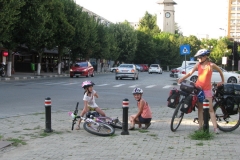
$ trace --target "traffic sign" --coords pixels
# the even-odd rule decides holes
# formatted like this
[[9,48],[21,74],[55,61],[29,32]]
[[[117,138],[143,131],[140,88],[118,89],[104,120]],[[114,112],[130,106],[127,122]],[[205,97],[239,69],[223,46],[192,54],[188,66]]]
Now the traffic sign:
[[185,55],[190,54],[190,45],[186,44],[188,45],[181,45],[180,48],[180,55]]

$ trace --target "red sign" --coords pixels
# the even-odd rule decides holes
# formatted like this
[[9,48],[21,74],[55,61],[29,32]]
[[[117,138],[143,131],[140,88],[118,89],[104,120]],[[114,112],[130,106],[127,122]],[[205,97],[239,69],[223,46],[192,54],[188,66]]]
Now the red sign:
[[8,52],[6,51],[4,51],[2,52],[3,56],[7,57],[8,56]]

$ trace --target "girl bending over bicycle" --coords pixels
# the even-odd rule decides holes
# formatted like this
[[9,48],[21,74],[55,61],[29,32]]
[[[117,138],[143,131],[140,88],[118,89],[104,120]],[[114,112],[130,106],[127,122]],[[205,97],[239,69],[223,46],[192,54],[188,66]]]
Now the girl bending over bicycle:
[[[178,80],[178,83],[180,83],[184,80],[190,76],[196,71],[198,71],[198,78],[196,82],[196,86],[202,88],[203,92],[204,92],[205,98],[209,100],[209,112],[214,129],[214,132],[218,134],[219,132],[218,127],[217,129],[216,117],[213,109],[212,98],[212,88],[211,84],[212,72],[214,69],[218,71],[220,74],[222,82],[221,82],[217,84],[218,86],[223,84],[224,82],[224,77],[222,72],[220,68],[215,64],[210,62],[210,60],[208,56],[210,55],[210,51],[205,49],[200,49],[195,55],[199,61],[189,73],[188,73],[183,77]],[[199,102],[198,103],[198,115],[199,125],[199,129],[202,129],[203,127],[203,104]]]
[[138,109],[138,113],[135,115],[131,115],[130,118],[131,125],[129,129],[130,130],[134,130],[135,128],[135,124],[139,124],[139,128],[141,128],[141,124],[146,124],[144,125],[146,126],[141,129],[146,129],[151,125],[152,113],[150,107],[146,101],[142,98],[143,90],[140,88],[135,88],[132,93],[134,97],[137,102]]
[[[106,116],[104,112],[99,108],[95,101],[95,97],[98,98],[98,95],[96,91],[94,90],[93,89],[93,85],[96,85],[91,81],[84,81],[82,84],[82,88],[84,88],[85,92],[84,90],[84,95],[83,99],[84,103],[84,107],[81,113],[80,114],[81,117],[83,117],[89,110],[93,110],[97,111],[100,115],[105,116]],[[76,128],[76,130],[79,130],[80,128],[81,119],[82,118],[80,118],[78,122],[78,124]]]

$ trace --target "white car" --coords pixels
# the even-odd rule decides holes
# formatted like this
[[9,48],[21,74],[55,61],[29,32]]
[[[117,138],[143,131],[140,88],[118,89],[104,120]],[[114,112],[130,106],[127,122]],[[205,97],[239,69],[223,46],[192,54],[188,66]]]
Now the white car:
[[[176,72],[175,72],[173,77],[176,78],[178,78],[180,74],[185,74],[185,66],[181,67],[178,67]],[[189,68],[191,68],[196,64],[192,63],[194,64],[190,64],[186,66],[186,70]]]
[[133,64],[120,64],[122,65],[118,66],[118,68],[115,73],[115,78],[117,81],[120,77],[120,79],[126,78],[130,78],[134,80],[138,80],[139,76],[138,78],[139,73],[135,65]]
[[[226,83],[239,83],[240,81],[240,74],[239,74],[233,72],[229,72],[224,69],[220,67],[218,67],[222,70],[225,82]],[[213,69],[211,83],[215,82],[218,83],[216,82],[221,82],[221,77],[218,71],[214,70]],[[198,76],[198,71],[195,71],[191,76],[186,79],[194,82],[198,81],[197,80]],[[188,67],[186,71],[186,73],[184,72],[183,71],[180,75],[179,73],[179,78],[182,78],[187,73],[189,73],[192,69],[195,66],[193,65],[192,67]]]
[[151,64],[148,70],[149,75],[150,74],[155,73],[162,74],[162,69],[159,64]]
[[114,67],[110,68],[111,73],[112,72],[117,72],[115,71],[119,68],[117,67]]

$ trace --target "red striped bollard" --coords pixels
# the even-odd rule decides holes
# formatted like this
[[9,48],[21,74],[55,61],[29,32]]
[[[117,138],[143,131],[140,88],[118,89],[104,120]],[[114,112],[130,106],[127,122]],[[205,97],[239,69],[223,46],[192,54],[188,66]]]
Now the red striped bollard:
[[203,117],[204,121],[203,128],[204,131],[209,132],[209,100],[208,99],[204,99],[203,104]]
[[47,132],[52,132],[51,125],[51,98],[47,97],[46,99],[45,97],[45,118],[46,122],[45,120],[46,127],[44,131]]
[[126,97],[125,100],[124,98],[122,103],[123,107],[123,117],[122,130],[121,135],[129,135],[128,128],[128,115],[129,101]]

